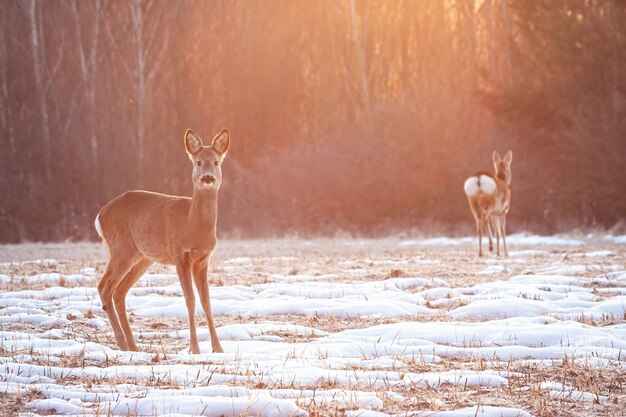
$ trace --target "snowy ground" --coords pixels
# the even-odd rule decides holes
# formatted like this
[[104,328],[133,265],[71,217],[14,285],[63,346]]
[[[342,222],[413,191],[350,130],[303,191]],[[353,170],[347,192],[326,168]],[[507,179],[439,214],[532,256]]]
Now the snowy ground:
[[189,333],[183,296],[173,270],[156,265],[131,292],[127,301],[134,331],[143,353],[118,351],[94,286],[106,263],[106,250],[98,245],[40,245],[0,246],[0,415],[132,415],[389,416],[626,416],[626,236],[541,237],[515,234],[509,238],[510,257],[477,257],[474,238],[452,239],[312,240],[220,241],[210,274],[214,316],[225,353],[213,355],[204,319],[198,323],[202,354],[190,355],[187,351]]

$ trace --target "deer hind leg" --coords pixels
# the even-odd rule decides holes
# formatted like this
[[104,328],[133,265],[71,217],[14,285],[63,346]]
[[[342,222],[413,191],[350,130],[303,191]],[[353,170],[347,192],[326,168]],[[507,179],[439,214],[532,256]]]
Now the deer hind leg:
[[478,239],[479,245],[479,256],[482,256],[481,233],[481,226],[482,228],[481,219],[480,209],[478,206],[475,200],[469,199],[470,208],[476,224],[476,231]]
[[190,332],[190,352],[193,354],[199,354],[199,346],[197,336],[195,320],[195,299],[191,274],[191,266],[187,259],[178,262],[176,266],[179,279],[183,292],[188,313]]
[[113,300],[113,296],[117,287],[123,278],[136,262],[136,257],[133,255],[125,255],[125,253],[132,252],[132,248],[129,252],[126,248],[118,248],[110,247],[111,255],[106,270],[101,279],[98,285],[98,290],[101,300],[103,309],[106,313],[109,319],[118,347],[122,350],[127,350],[128,347],[124,333],[120,325],[119,318]]
[[130,289],[140,278],[150,266],[153,262],[145,258],[143,258],[136,263],[125,275],[116,288],[113,293],[113,299],[118,317],[127,345],[127,350],[134,351],[138,351],[138,349],[128,320],[125,301],[127,293]]
[[506,214],[502,213],[500,217],[500,225],[501,229],[500,229],[502,237],[504,250],[504,255],[508,257],[508,251],[506,241],[506,232],[505,228],[506,222]]
[[207,272],[208,270],[208,264],[206,260],[195,263],[192,267],[192,270],[194,282],[199,295],[200,301],[208,324],[211,340],[212,349],[214,353],[222,353],[223,349],[221,345],[216,332],[211,309],[210,297]]
[[499,214],[494,214],[492,215],[493,223],[493,227],[496,239],[496,253],[498,257],[500,254],[500,225]]
[[483,257],[482,246],[482,238],[483,230],[485,226],[485,218],[484,214],[480,213],[478,216],[477,223],[477,230],[479,245],[479,257]]
[[[493,252],[493,241],[492,237],[493,233],[495,230],[493,227],[492,221],[493,221],[491,216],[487,216],[486,223],[488,235],[489,243],[489,252]],[[497,232],[496,235],[497,237]]]

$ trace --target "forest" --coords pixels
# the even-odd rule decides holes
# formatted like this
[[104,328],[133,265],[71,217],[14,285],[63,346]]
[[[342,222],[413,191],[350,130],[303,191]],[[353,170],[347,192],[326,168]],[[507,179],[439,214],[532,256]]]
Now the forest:
[[492,170],[491,153],[512,150],[512,202],[507,224],[509,231],[553,233],[577,230],[626,228],[626,0],[214,0],[208,1],[0,0],[0,242],[97,240],[92,221],[103,204],[125,190],[142,189],[191,196],[191,166],[183,146],[184,129],[191,128],[207,141],[223,128],[229,128],[232,137],[220,193],[219,236],[238,237],[359,235],[374,236],[402,233],[473,234],[474,224],[463,190],[464,179],[478,170]]

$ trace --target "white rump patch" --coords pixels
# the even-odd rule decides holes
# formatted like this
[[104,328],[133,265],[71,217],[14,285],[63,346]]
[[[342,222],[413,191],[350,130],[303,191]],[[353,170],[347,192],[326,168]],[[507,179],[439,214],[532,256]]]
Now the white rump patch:
[[473,196],[480,192],[485,194],[490,195],[494,193],[496,189],[496,183],[494,179],[486,175],[481,175],[479,176],[473,176],[467,179],[464,184],[464,190],[467,196]]
[[99,219],[99,213],[98,216],[96,218],[94,223],[96,231],[101,238],[104,238],[101,226]]
[[474,176],[472,176],[465,181],[464,186],[464,190],[467,196],[474,196],[479,190],[478,182],[478,178]]
[[490,177],[485,175],[481,175],[480,178],[480,189],[486,194],[490,195],[494,193],[497,187],[496,183],[494,179]]

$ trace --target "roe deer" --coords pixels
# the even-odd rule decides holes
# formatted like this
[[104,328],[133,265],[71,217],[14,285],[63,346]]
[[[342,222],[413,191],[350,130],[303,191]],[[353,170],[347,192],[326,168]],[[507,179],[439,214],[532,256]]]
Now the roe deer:
[[218,193],[222,180],[221,165],[230,144],[230,134],[225,128],[214,137],[210,146],[204,146],[201,139],[188,128],[184,137],[185,150],[193,164],[192,180],[194,189],[192,198],[173,196],[145,191],[129,191],[108,202],[99,212],[95,221],[96,230],[109,247],[110,257],[106,270],[98,285],[102,306],[110,321],[118,347],[123,350],[138,351],[126,313],[125,299],[128,291],[154,262],[175,265],[188,311],[190,331],[190,351],[194,354],[199,353],[195,322],[195,299],[192,280],[197,290],[208,324],[213,352],[223,352],[215,329],[211,311],[207,272],[209,258],[216,245],[216,230]]
[[493,160],[495,175],[484,171],[479,171],[468,178],[464,184],[464,190],[476,223],[479,247],[479,256],[482,256],[482,231],[486,227],[489,239],[489,250],[493,251],[492,236],[492,228],[495,229],[497,255],[500,256],[500,237],[502,237],[505,256],[508,256],[505,227],[507,213],[510,205],[511,191],[509,187],[511,180],[511,171],[512,151],[508,151],[502,159],[498,151],[493,151]]

